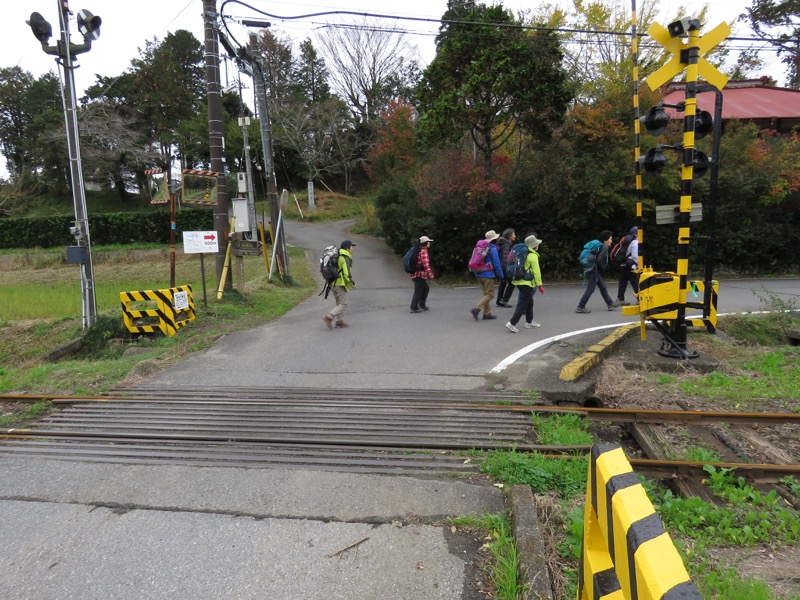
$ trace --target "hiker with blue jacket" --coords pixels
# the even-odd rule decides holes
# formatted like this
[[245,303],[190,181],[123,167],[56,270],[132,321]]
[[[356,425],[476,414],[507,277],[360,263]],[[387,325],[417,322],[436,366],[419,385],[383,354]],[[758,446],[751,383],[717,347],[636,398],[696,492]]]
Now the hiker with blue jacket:
[[524,313],[526,321],[525,329],[540,328],[540,324],[533,320],[534,293],[538,290],[540,294],[544,293],[539,262],[538,248],[542,241],[537,239],[535,233],[525,238],[524,242],[528,246],[529,250],[525,260],[523,277],[515,277],[514,284],[519,291],[517,304],[512,318],[504,326],[513,333],[518,333],[517,324]]
[[338,274],[337,278],[331,286],[334,295],[335,303],[335,307],[327,314],[322,317],[326,325],[329,329],[350,327],[349,323],[344,321],[344,314],[348,305],[348,293],[351,287],[355,287],[351,272],[353,259],[352,254],[352,248],[356,246],[350,240],[346,240],[341,243],[339,252],[338,265]]
[[581,314],[587,314],[591,312],[586,306],[596,287],[600,289],[601,295],[607,306],[609,311],[613,310],[620,306],[619,301],[615,301],[609,296],[603,276],[608,266],[608,261],[609,249],[613,241],[613,236],[612,232],[608,230],[604,230],[600,234],[597,239],[598,240],[597,249],[592,252],[589,261],[589,266],[584,266],[584,276],[587,286],[585,291],[580,300],[575,312]]
[[493,229],[485,233],[485,241],[489,243],[484,263],[484,269],[475,272],[478,283],[480,284],[483,295],[476,307],[470,309],[470,315],[478,322],[481,311],[483,311],[482,319],[486,320],[497,319],[496,315],[491,313],[491,302],[495,294],[495,281],[504,277],[504,271],[501,264],[496,244],[496,240],[500,237]]

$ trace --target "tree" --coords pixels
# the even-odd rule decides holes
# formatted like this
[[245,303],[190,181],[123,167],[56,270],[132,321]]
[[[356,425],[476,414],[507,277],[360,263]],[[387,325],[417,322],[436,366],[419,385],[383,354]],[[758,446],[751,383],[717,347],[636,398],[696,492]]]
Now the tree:
[[561,68],[562,54],[558,40],[550,33],[543,31],[527,32],[520,28],[521,23],[500,5],[487,6],[467,0],[449,0],[437,41],[437,55],[424,72],[418,91],[421,115],[419,126],[423,136],[431,145],[442,139],[455,143],[468,132],[485,167],[490,168],[494,153],[510,140],[520,126],[537,135],[546,135],[560,120],[571,98],[565,71]]
[[0,68],[0,147],[6,159],[7,168],[12,177],[22,176],[26,169],[32,169],[40,165],[36,160],[38,136],[42,132],[37,126],[45,121],[63,124],[63,113],[59,90],[59,82],[55,75],[51,72],[35,78],[29,73],[18,67]]
[[756,34],[776,47],[778,55],[782,57],[782,61],[787,67],[787,86],[796,89],[800,88],[800,0],[753,0],[746,13],[740,16],[740,19],[749,23]]
[[[148,41],[144,50],[140,50],[140,57],[132,60],[129,70],[117,77],[97,77],[97,83],[87,90],[87,99],[92,100],[104,100],[108,106],[113,106],[122,118],[130,119],[143,145],[154,144],[162,155],[158,166],[167,167],[175,151],[180,157],[184,153],[180,145],[179,131],[183,122],[190,120],[205,107],[205,78],[203,68],[203,51],[200,42],[189,31],[179,30],[168,34],[161,43],[156,40]],[[203,137],[207,146],[207,132]]]
[[347,27],[327,27],[318,36],[323,56],[330,67],[330,79],[334,92],[346,101],[358,121],[374,131],[380,112],[386,108],[390,101],[400,98],[409,98],[408,94],[415,82],[413,78],[417,71],[416,62],[413,58],[417,53],[405,34],[389,32],[384,28],[364,19]]
[[324,60],[315,49],[311,40],[307,39],[300,44],[300,55],[292,70],[292,85],[293,95],[310,105],[318,104],[330,98],[331,94],[330,86],[328,82],[329,72]]

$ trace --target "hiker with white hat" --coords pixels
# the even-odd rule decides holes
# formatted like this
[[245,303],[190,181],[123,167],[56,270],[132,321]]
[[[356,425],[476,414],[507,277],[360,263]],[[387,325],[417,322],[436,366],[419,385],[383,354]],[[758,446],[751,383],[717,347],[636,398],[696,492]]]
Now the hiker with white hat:
[[483,311],[482,320],[497,319],[496,315],[491,313],[491,302],[495,294],[495,281],[504,277],[504,273],[496,245],[496,241],[500,236],[493,229],[485,233],[485,238],[477,242],[468,266],[475,275],[483,293],[482,297],[476,306],[469,311],[474,320],[478,321],[481,311]]
[[[518,290],[518,301],[513,315],[505,326],[511,333],[518,333],[517,324],[524,313],[525,317],[525,329],[540,328],[540,324],[533,320],[533,308],[534,304],[533,297],[537,290],[542,294],[544,293],[539,262],[538,248],[541,242],[534,233],[525,238],[524,243],[529,248],[523,263],[517,261],[517,264],[525,264],[521,273],[515,273],[514,284]],[[518,260],[522,260],[521,254]]]
[[418,313],[429,310],[427,303],[427,299],[430,288],[429,281],[435,278],[430,266],[429,251],[430,245],[433,239],[423,234],[419,239],[418,245],[419,247],[416,259],[416,271],[412,272],[410,276],[414,283],[414,292],[412,298],[410,309],[410,313]]

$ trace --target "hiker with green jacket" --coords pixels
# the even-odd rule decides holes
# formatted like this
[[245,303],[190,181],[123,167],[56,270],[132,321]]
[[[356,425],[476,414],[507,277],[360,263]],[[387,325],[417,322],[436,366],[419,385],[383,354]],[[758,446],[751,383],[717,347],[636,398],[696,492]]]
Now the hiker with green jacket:
[[352,248],[356,246],[350,240],[346,240],[341,243],[339,253],[338,264],[338,277],[331,286],[334,295],[335,303],[335,307],[327,314],[323,316],[323,320],[329,329],[338,328],[345,328],[351,326],[344,319],[344,314],[348,304],[348,293],[351,287],[355,287],[351,272],[353,259],[352,254]]
[[518,333],[517,324],[524,313],[526,321],[525,329],[540,328],[540,324],[533,320],[534,293],[538,290],[540,294],[544,294],[540,267],[538,250],[541,240],[537,239],[536,235],[532,234],[525,238],[524,243],[528,246],[529,250],[524,263],[524,276],[515,278],[514,284],[518,290],[518,301],[513,315],[504,327],[513,333]]

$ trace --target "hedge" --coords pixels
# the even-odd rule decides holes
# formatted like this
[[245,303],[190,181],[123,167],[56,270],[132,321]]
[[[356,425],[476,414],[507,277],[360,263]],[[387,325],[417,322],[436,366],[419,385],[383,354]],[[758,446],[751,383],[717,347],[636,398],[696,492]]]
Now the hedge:
[[[140,243],[170,243],[170,214],[166,211],[144,211],[121,213],[105,213],[88,216],[91,240],[93,245],[106,245]],[[48,248],[72,245],[76,242],[69,229],[74,225],[74,217],[67,215],[59,215],[51,217],[25,218],[10,218],[0,220],[0,248]],[[181,241],[183,231],[206,231],[214,229],[212,208],[185,208],[177,211],[176,216],[177,240]]]

